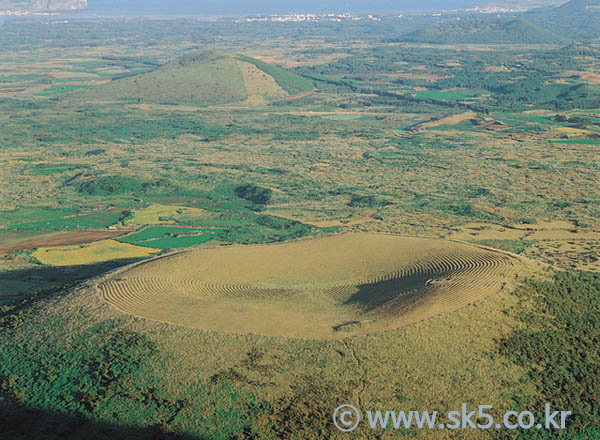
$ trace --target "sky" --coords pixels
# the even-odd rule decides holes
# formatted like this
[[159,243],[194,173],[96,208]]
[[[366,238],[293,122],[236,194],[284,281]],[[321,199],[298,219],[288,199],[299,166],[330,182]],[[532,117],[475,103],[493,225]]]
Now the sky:
[[303,0],[299,1],[295,0],[194,0],[88,0],[89,12],[104,13],[129,13],[150,14],[154,13],[183,14],[252,14],[256,13],[281,14],[297,12],[371,12],[386,11],[459,9],[486,3],[486,0]]

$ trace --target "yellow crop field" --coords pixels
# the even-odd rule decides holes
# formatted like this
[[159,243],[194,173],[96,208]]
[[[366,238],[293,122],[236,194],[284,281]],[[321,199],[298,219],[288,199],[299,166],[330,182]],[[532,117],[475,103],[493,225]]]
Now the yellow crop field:
[[142,209],[134,211],[132,219],[128,219],[127,224],[147,225],[160,224],[173,224],[175,219],[183,215],[200,215],[206,212],[203,209],[190,207],[167,205],[157,204],[154,204]]
[[558,127],[554,129],[556,130],[554,131],[558,133],[558,135],[562,134],[566,134],[568,136],[586,136],[592,134],[594,134],[594,131],[570,127]]
[[461,114],[457,114],[431,121],[421,124],[421,128],[431,128],[440,126],[451,125],[455,125],[470,119],[476,118],[477,114],[472,111],[468,111]]
[[133,245],[108,239],[87,244],[77,245],[46,247],[40,248],[33,252],[33,256],[42,263],[57,266],[66,266],[90,264],[125,258],[135,258],[146,257],[158,252],[157,250]]
[[526,264],[519,259],[505,254],[451,241],[366,233],[354,233],[273,245],[241,246],[196,250],[157,260],[134,267],[105,280],[98,286],[100,296],[124,312],[157,320],[198,328],[237,333],[251,333],[313,339],[341,338],[357,334],[368,334],[401,327],[438,315],[455,311],[486,297],[510,285],[518,271],[522,272]]

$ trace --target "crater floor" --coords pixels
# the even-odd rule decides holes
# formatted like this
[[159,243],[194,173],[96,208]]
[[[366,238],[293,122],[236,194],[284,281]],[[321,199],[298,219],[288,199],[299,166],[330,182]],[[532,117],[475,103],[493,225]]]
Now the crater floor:
[[126,269],[102,281],[98,286],[100,296],[123,312],[146,318],[202,329],[226,332],[318,339],[341,338],[359,334],[369,334],[402,327],[430,317],[455,311],[509,286],[525,263],[513,256],[452,241],[367,233],[352,233],[279,244],[223,247],[190,251],[155,260]]

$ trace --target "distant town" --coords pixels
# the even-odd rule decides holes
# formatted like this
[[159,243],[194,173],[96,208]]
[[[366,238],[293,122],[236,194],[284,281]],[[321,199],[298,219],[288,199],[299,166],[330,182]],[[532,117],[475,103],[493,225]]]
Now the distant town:
[[380,21],[381,19],[373,15],[356,15],[349,13],[340,13],[336,14],[332,13],[318,14],[311,13],[303,14],[295,14],[250,16],[241,18],[234,20],[237,22],[288,22],[307,22],[330,21],[336,22],[349,21],[356,21],[365,20]]

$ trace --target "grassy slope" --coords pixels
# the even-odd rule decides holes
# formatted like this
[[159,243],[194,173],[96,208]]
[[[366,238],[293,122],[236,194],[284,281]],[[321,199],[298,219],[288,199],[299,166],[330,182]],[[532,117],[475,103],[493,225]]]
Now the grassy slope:
[[301,77],[295,74],[273,65],[266,63],[262,61],[241,55],[237,55],[239,59],[253,64],[264,72],[273,77],[278,84],[287,92],[291,95],[310,91],[314,89],[314,85],[309,79]]
[[[62,412],[116,427],[123,433],[132,425],[138,430],[156,429],[203,438],[274,438],[301,439],[333,438],[336,432],[331,421],[331,411],[342,403],[351,403],[365,410],[381,408],[447,410],[466,402],[473,406],[483,402],[493,404],[496,411],[512,408],[514,397],[529,395],[532,391],[518,381],[524,372],[520,367],[506,364],[493,356],[495,340],[510,335],[511,321],[500,311],[516,303],[507,291],[446,318],[429,320],[404,330],[342,341],[308,341],[250,335],[240,336],[192,330],[120,315],[90,291],[77,291],[50,301],[42,301],[4,318],[1,323],[8,327],[0,335],[0,343],[5,347],[0,354],[0,403],[20,402],[8,413],[0,409],[0,417],[18,420],[31,413],[31,407],[53,414]],[[54,416],[54,424],[30,418],[27,432],[45,428],[48,438],[59,438],[63,432],[89,432],[91,421],[75,422]],[[383,432],[362,426],[357,433],[357,438],[378,438]],[[20,427],[8,424],[4,429],[15,438],[33,438],[15,435]],[[473,438],[486,438],[486,431],[473,431]]]
[[[182,436],[217,439],[240,438],[266,438],[311,439],[336,437],[330,414],[341,403],[352,403],[365,411],[384,408],[446,411],[459,408],[463,402],[474,408],[483,402],[492,405],[495,421],[505,410],[538,410],[548,401],[553,408],[574,411],[565,438],[598,438],[598,327],[598,300],[600,281],[597,275],[573,272],[556,274],[552,280],[529,282],[515,294],[505,291],[467,309],[443,318],[428,320],[403,330],[341,341],[309,341],[251,335],[243,336],[197,331],[120,315],[99,299],[92,290],[80,290],[18,308],[1,316],[0,346],[0,433],[12,439],[63,439],[66,433],[77,433],[73,438],[103,438],[93,431],[96,423],[120,433],[118,438],[150,438],[141,434],[148,430]],[[544,430],[523,432],[493,431],[497,438],[555,438]],[[416,438],[446,438],[440,431],[418,430],[401,433]],[[363,423],[355,434],[357,438],[381,438],[382,431],[368,429]],[[489,438],[490,431],[469,429],[469,438]]]

